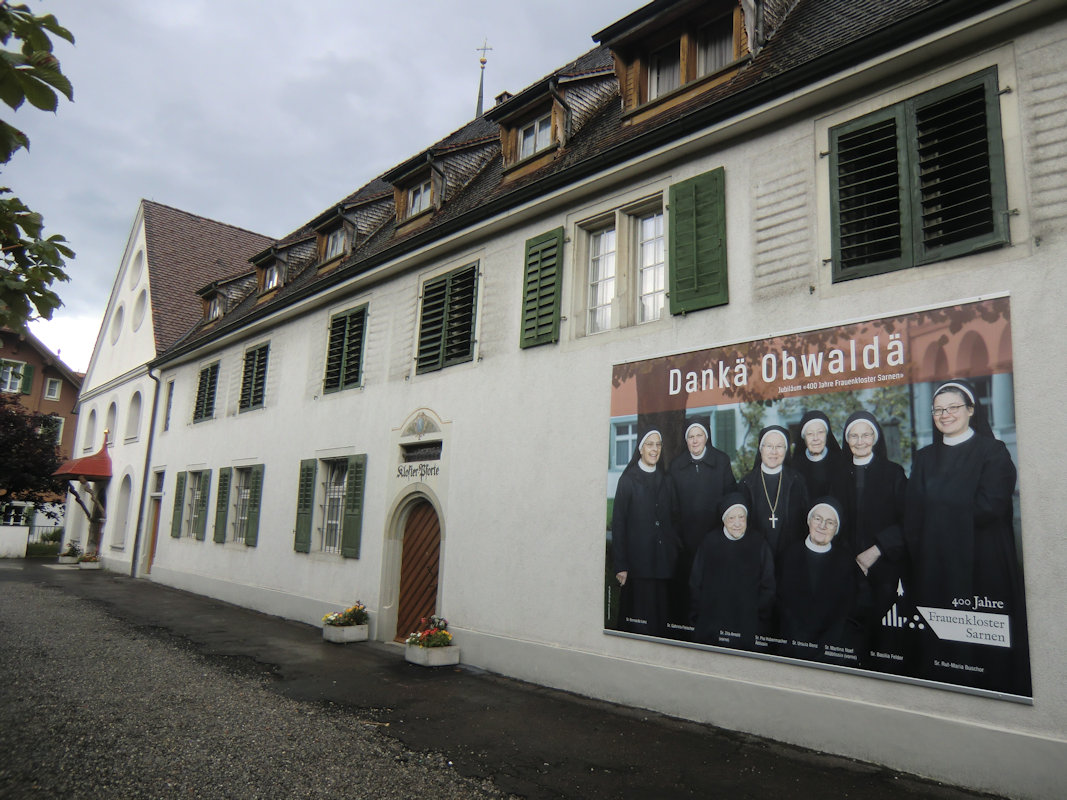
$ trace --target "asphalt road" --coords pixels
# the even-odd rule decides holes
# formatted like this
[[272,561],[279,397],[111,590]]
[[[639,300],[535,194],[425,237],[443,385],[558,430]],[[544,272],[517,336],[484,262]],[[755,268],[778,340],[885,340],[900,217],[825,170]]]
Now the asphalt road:
[[328,645],[315,628],[151,583],[104,572],[88,572],[43,561],[0,561],[0,798],[296,798],[580,798],[584,800],[704,798],[989,798],[875,766],[542,688],[464,667],[427,669],[404,663],[400,646],[378,643]]

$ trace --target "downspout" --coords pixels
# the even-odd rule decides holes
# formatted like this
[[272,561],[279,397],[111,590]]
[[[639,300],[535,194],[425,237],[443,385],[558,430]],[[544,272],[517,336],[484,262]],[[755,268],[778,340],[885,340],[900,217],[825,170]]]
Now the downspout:
[[143,471],[142,487],[140,495],[135,534],[132,555],[130,577],[136,579],[141,538],[143,530],[144,513],[146,502],[147,489],[149,481],[149,469],[151,461],[158,407],[158,401],[160,390],[160,381],[149,368],[147,375],[155,384],[152,412]]

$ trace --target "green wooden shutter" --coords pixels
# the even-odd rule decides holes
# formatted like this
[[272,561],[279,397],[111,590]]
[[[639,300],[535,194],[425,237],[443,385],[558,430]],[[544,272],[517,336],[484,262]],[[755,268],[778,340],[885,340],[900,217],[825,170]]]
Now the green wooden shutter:
[[669,289],[671,314],[678,314],[728,303],[728,288],[725,203],[725,172],[723,166],[669,187]]
[[444,364],[443,347],[448,284],[446,275],[424,283],[417,358],[417,372],[425,372],[441,369]]
[[264,403],[265,391],[265,383],[269,353],[269,344],[265,344],[252,350],[246,351],[244,361],[241,392],[239,400],[239,410],[245,410],[262,407]]
[[199,473],[200,489],[200,493],[198,507],[198,520],[197,529],[195,533],[197,540],[202,541],[206,539],[206,529],[207,513],[209,494],[211,479],[211,473],[208,469]]
[[324,380],[324,391],[328,392],[360,385],[361,379],[361,366],[367,308],[363,307],[338,315],[331,319]]
[[250,468],[249,481],[249,496],[245,542],[246,546],[255,547],[258,542],[258,530],[264,470],[264,465],[256,465]]
[[301,460],[299,475],[294,548],[296,552],[309,553],[311,546],[311,534],[315,489],[315,480],[317,465],[317,460],[313,459]]
[[868,275],[911,265],[911,223],[907,211],[909,189],[905,165],[903,107],[898,104],[833,128],[830,132],[831,216],[831,254],[835,281]]
[[175,538],[180,538],[187,474],[186,472],[179,472],[176,477],[174,502],[173,507],[171,530],[171,536]]
[[217,497],[213,539],[217,543],[224,543],[226,539],[226,529],[233,469],[229,467],[219,469],[218,493]]
[[523,348],[559,341],[563,241],[564,229],[560,227],[552,231],[527,240],[525,250],[524,295],[519,346]]
[[997,71],[995,67],[969,76],[906,101],[907,141],[910,172],[912,234],[914,258],[917,265],[951,258],[1009,242],[1006,187]]
[[23,364],[21,371],[21,381],[20,390],[22,394],[27,395],[31,394],[34,374],[34,367],[29,364]]
[[361,454],[348,458],[346,490],[342,527],[342,556],[346,558],[359,558],[361,543],[361,532],[367,455]]

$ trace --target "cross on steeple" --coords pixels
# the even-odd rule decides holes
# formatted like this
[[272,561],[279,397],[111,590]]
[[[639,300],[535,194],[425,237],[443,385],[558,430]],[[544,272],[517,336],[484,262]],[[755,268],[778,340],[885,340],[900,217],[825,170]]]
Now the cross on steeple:
[[475,50],[480,51],[482,54],[479,60],[480,66],[480,77],[476,110],[476,117],[481,117],[483,113],[484,72],[487,61],[486,52],[494,49],[487,45],[487,40],[483,38],[483,46]]

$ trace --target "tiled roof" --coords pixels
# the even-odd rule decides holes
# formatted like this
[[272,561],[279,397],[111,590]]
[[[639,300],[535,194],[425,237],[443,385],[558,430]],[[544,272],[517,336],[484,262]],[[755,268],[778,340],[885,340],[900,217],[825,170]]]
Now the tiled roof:
[[[731,79],[640,123],[624,124],[619,92],[606,93],[600,106],[550,162],[535,172],[506,182],[498,143],[491,142],[500,129],[490,118],[501,116],[492,110],[389,170],[342,201],[346,205],[391,193],[390,180],[399,180],[421,163],[428,153],[441,154],[458,147],[477,145],[496,150],[475,175],[422,226],[397,235],[395,220],[389,220],[357,247],[342,266],[319,275],[315,269],[301,269],[266,303],[242,302],[211,329],[193,333],[182,345],[183,350],[242,323],[244,319],[279,308],[296,298],[364,271],[410,247],[421,246],[438,231],[443,234],[526,201],[539,190],[547,190],[618,163],[668,139],[703,129],[757,104],[785,95],[824,75],[830,75],[946,25],[1000,4],[1004,0],[800,0],[778,3],[778,28],[769,32],[766,43]],[[497,108],[528,102],[537,91],[546,91],[550,79],[602,72],[614,63],[609,49],[602,44],[519,92]],[[657,0],[640,11],[651,14],[676,4],[669,0]],[[282,241],[296,240],[308,230],[306,225]]]
[[249,258],[272,244],[273,240],[265,236],[189,213],[148,200],[142,200],[144,219],[156,352],[161,353],[168,349],[202,317],[202,311],[195,291],[215,280],[225,279],[250,270]]

